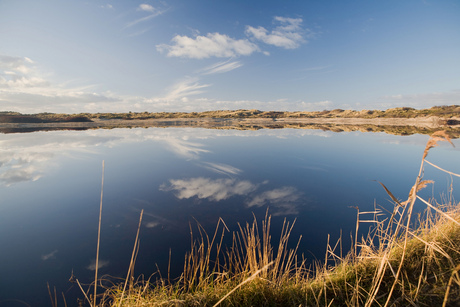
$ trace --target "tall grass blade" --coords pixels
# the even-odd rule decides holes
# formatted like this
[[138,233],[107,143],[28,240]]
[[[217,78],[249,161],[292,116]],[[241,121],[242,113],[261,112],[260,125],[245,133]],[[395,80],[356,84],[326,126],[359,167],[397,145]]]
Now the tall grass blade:
[[453,176],[460,177],[460,175],[449,171],[442,168],[432,163],[427,160],[425,160],[425,162],[438,169]]
[[95,271],[94,292],[94,299],[93,306],[96,307],[97,286],[98,275],[99,259],[100,242],[101,222],[102,210],[103,196],[104,176],[104,166],[105,164],[103,160],[102,162],[102,174],[101,193],[100,204],[99,219],[98,230],[97,249],[96,258]]
[[139,238],[138,240],[144,210],[142,209],[140,214],[139,223],[136,236],[135,243],[133,248],[132,255],[130,263],[128,270],[127,277],[126,277],[122,293],[119,302],[118,306],[121,306],[121,304],[123,300],[124,294],[126,290],[127,285],[128,281],[132,278],[130,278],[133,273],[134,267],[134,261],[136,253],[138,249]]

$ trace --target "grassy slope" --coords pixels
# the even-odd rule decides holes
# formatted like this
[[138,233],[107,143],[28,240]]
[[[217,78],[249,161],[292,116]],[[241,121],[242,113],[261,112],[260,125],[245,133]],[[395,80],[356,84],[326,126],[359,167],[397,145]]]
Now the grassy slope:
[[[460,266],[460,206],[449,196],[443,199],[443,205],[418,198],[417,192],[431,182],[422,179],[428,151],[440,141],[450,141],[447,135],[437,132],[428,142],[416,181],[407,201],[401,203],[388,191],[395,204],[393,212],[385,216],[378,208],[373,212],[358,212],[358,227],[361,219],[372,220],[375,226],[368,236],[360,241],[356,240],[351,252],[345,257],[341,258],[336,255],[334,246],[329,246],[326,257],[328,265],[319,265],[312,270],[296,256],[296,250],[288,250],[286,247],[292,225],[285,223],[279,246],[272,246],[270,240],[270,217],[266,217],[261,226],[256,222],[241,226],[240,231],[233,234],[233,246],[226,249],[222,248],[221,239],[226,227],[223,222],[218,224],[214,235],[209,237],[201,228],[202,237],[193,243],[190,253],[186,255],[183,274],[180,279],[173,282],[161,278],[149,281],[135,280],[131,277],[126,279],[127,288],[123,290],[123,284],[107,289],[97,306],[214,306],[221,298],[220,306],[406,306],[410,305],[425,306],[457,306],[460,302],[460,280],[458,273]],[[424,202],[428,208],[423,219],[419,221],[416,227],[409,223],[415,201]]]

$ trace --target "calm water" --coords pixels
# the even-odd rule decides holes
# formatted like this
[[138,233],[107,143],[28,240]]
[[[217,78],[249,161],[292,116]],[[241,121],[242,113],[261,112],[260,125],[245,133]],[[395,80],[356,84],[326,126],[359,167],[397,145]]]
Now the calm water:
[[[356,132],[342,133],[289,129],[248,131],[171,128],[150,128],[83,131],[63,131],[0,135],[0,306],[25,306],[20,300],[32,306],[50,306],[46,283],[65,294],[70,307],[79,293],[77,286],[67,281],[72,273],[83,283],[90,283],[94,275],[102,167],[105,160],[105,172],[100,261],[100,275],[125,276],[128,268],[141,209],[145,209],[140,236],[140,247],[135,276],[143,273],[148,276],[158,268],[166,273],[170,248],[172,256],[173,274],[178,274],[183,263],[183,257],[190,245],[189,223],[196,225],[195,219],[212,232],[220,216],[231,230],[235,230],[238,223],[251,222],[253,214],[262,220],[266,210],[273,216],[273,234],[274,238],[284,218],[290,221],[297,219],[291,239],[293,246],[302,234],[300,249],[309,259],[323,259],[328,233],[335,240],[342,230],[346,239],[355,226],[356,211],[349,206],[359,206],[360,210],[372,209],[376,203],[390,209],[392,205],[384,191],[374,180],[384,182],[396,197],[405,199],[416,178],[427,135],[397,136]],[[428,160],[454,172],[460,173],[460,141],[454,140],[456,148],[443,144],[431,151]],[[422,192],[436,197],[450,185],[451,178],[427,165],[425,178],[437,181],[433,187]],[[454,180],[454,192],[459,192],[458,180]]]

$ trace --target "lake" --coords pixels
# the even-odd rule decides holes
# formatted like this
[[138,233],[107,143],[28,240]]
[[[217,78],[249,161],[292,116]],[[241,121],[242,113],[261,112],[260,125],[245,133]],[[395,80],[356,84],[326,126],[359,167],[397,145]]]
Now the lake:
[[[292,246],[296,245],[300,236],[299,252],[311,261],[324,259],[328,233],[333,243],[343,234],[344,250],[350,247],[350,234],[355,230],[356,206],[362,211],[372,210],[376,204],[390,210],[394,207],[390,198],[376,180],[383,182],[398,199],[405,200],[416,178],[428,135],[399,136],[382,133],[342,132],[300,129],[226,130],[223,129],[182,128],[159,128],[109,129],[0,134],[0,306],[51,306],[46,283],[55,288],[60,299],[63,291],[69,305],[74,305],[77,296],[82,297],[77,285],[68,281],[72,274],[83,284],[90,284],[94,276],[103,161],[105,162],[99,275],[126,276],[138,226],[140,211],[144,210],[135,275],[144,274],[148,277],[159,269],[166,276],[171,256],[171,275],[177,276],[182,268],[184,255],[190,246],[190,227],[195,229],[198,222],[212,235],[219,218],[223,219],[230,230],[237,230],[239,224],[263,219],[267,210],[272,216],[272,234],[275,241],[284,219],[296,222],[291,235]],[[460,173],[460,140],[454,140],[455,148],[444,142],[430,152],[427,160],[453,172]],[[447,191],[452,180],[449,176],[427,165],[423,178],[436,180],[434,184],[420,193],[426,196],[440,198],[440,193]],[[454,197],[460,191],[458,180],[453,180]],[[416,210],[424,210],[422,204]]]

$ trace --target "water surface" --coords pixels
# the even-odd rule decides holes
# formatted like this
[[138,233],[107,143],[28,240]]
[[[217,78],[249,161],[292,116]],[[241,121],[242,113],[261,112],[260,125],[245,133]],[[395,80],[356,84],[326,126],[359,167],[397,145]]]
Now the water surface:
[[[179,275],[185,253],[190,247],[190,225],[195,228],[197,221],[211,233],[219,218],[223,218],[230,230],[236,230],[239,223],[251,222],[254,216],[262,220],[267,209],[273,217],[273,236],[275,240],[283,219],[296,222],[291,238],[293,247],[301,234],[300,251],[310,260],[323,259],[328,235],[335,241],[343,232],[345,240],[344,247],[349,247],[348,236],[355,228],[356,206],[363,210],[372,210],[376,204],[392,209],[390,198],[375,180],[383,182],[396,197],[405,200],[418,172],[421,157],[428,137],[423,135],[397,136],[380,133],[345,132],[338,133],[313,130],[291,129],[246,131],[193,128],[138,128],[128,129],[73,131],[56,131],[0,135],[0,247],[0,306],[25,306],[16,300],[22,300],[33,306],[49,306],[46,283],[65,293],[67,300],[74,303],[79,291],[74,283],[67,282],[72,274],[83,283],[90,283],[94,275],[102,167],[105,160],[105,174],[99,275],[126,276],[137,229],[140,211],[144,210],[135,276],[143,273],[148,276],[158,269],[166,273],[170,249],[173,275]],[[428,160],[459,174],[459,141],[455,140],[456,149],[446,143],[430,152]],[[450,177],[427,166],[424,177],[437,182],[421,193],[438,197],[452,181]],[[458,180],[454,182],[454,191],[458,191]]]

